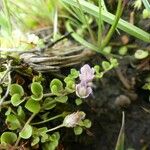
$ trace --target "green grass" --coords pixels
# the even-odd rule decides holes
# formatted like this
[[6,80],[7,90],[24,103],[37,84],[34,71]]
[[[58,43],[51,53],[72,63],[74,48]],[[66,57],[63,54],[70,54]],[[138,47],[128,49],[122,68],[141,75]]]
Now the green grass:
[[[150,34],[141,29],[130,23],[122,19],[120,19],[118,23],[117,28],[137,38],[145,42],[150,42]],[[99,17],[99,7],[91,3],[84,0],[81,0],[79,1],[81,6],[82,6],[83,11],[93,16],[98,19]],[[112,25],[114,21],[115,17],[116,16],[111,13],[107,11],[102,9],[102,13],[101,13],[103,21],[108,23]],[[79,7],[78,2],[75,0],[62,0],[64,3],[70,5],[72,7],[80,8]]]

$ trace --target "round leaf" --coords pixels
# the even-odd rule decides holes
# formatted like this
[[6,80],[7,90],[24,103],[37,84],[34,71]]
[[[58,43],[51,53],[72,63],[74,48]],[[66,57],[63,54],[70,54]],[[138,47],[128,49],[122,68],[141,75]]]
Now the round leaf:
[[4,132],[1,136],[1,144],[13,144],[17,139],[17,135],[15,133],[11,132]]
[[29,110],[30,112],[34,113],[38,113],[39,112],[41,107],[39,102],[32,99],[30,99],[26,102],[25,107],[25,108]]
[[31,91],[34,95],[38,95],[37,96],[42,94],[43,93],[43,89],[42,85],[38,82],[33,82],[31,85]]
[[15,130],[21,127],[21,125],[18,119],[15,115],[11,114],[9,115],[8,115],[6,119],[6,123],[9,129],[11,130]]
[[83,130],[80,126],[76,126],[75,128],[74,126],[74,131],[75,135],[80,135],[83,131]]
[[21,96],[20,94],[14,94],[13,96],[12,94],[11,101],[12,105],[15,106],[19,106],[17,105],[21,104],[22,101]]
[[103,61],[102,64],[102,68],[106,71],[110,69],[111,64],[109,62],[105,61]]
[[74,79],[78,77],[79,75],[79,71],[78,71],[75,69],[71,69],[69,77],[74,78]]
[[138,59],[142,59],[146,58],[149,54],[148,51],[145,51],[140,49],[136,51],[134,55],[135,58]]
[[40,94],[42,95],[31,95],[31,98],[36,101],[38,101],[42,100],[43,96],[43,93]]
[[83,122],[83,123],[86,128],[90,128],[91,126],[91,121],[89,119],[85,119]]
[[81,105],[82,103],[82,99],[78,98],[75,100],[76,105]]
[[110,54],[112,50],[112,47],[110,46],[108,46],[104,48],[103,51],[105,53]]
[[120,47],[119,52],[119,54],[123,56],[127,54],[128,50],[129,49],[125,46],[121,46],[123,47]]
[[50,84],[50,86],[51,92],[55,95],[61,95],[61,93],[63,90],[63,86],[62,82],[58,79],[53,79]]
[[28,123],[19,134],[20,137],[24,139],[29,139],[31,137],[32,133],[32,125],[31,127]]
[[10,94],[11,96],[15,94],[20,94],[18,95],[23,96],[24,95],[24,91],[22,87],[23,86],[21,86],[18,84],[12,84],[10,87]]

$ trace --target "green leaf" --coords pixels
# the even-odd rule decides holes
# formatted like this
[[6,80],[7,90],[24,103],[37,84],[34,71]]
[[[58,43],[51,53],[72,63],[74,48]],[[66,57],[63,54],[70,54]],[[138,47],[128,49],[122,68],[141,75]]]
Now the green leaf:
[[20,137],[24,139],[29,139],[32,135],[32,125],[31,127],[28,123],[19,134]]
[[57,147],[59,143],[60,136],[59,132],[56,132],[49,137],[50,142],[47,142],[43,144],[42,145],[43,150],[55,150]]
[[31,91],[33,94],[34,95],[38,96],[43,94],[43,89],[42,85],[38,82],[33,82],[31,85]]
[[100,71],[100,66],[99,65],[95,65],[94,68],[95,71],[98,75]]
[[108,47],[104,47],[103,52],[107,53],[105,54],[110,54],[112,49],[112,47],[110,46],[106,46]]
[[70,93],[73,93],[75,90],[75,81],[71,80],[70,80],[66,82],[66,85],[65,90]]
[[74,126],[74,131],[75,135],[79,135],[82,134],[83,130],[82,127],[78,126],[77,126],[75,128]]
[[17,112],[19,119],[20,119],[24,120],[25,118],[25,113],[20,105],[17,110]]
[[142,88],[146,90],[150,90],[150,83],[145,83],[143,87]]
[[15,94],[20,94],[18,95],[23,96],[24,95],[24,91],[22,87],[23,86],[21,86],[18,84],[11,84],[10,89],[10,94],[11,96]]
[[49,110],[54,108],[56,105],[55,100],[53,98],[49,97],[45,99],[43,103],[42,108],[46,109],[44,110]]
[[10,130],[15,130],[21,127],[21,125],[18,119],[15,115],[11,114],[7,116],[6,121],[5,121],[7,125]]
[[4,132],[1,136],[0,140],[1,138],[1,144],[13,144],[17,139],[17,135],[15,133],[11,132]]
[[143,19],[145,19],[150,18],[150,11],[149,11],[146,9],[144,9],[143,12]]
[[119,54],[123,56],[127,54],[128,50],[127,46],[123,46],[119,48]]
[[69,76],[67,76],[64,80],[65,84],[66,83],[70,81],[74,81],[74,79]]
[[40,111],[41,107],[39,102],[32,99],[30,99],[26,102],[25,107],[25,108],[29,110],[30,112],[34,113],[38,113]]
[[[132,24],[127,22],[122,19],[120,19],[118,23],[117,27],[127,33],[144,41],[149,43],[150,39],[150,34],[137,27]],[[99,7],[97,6],[92,3],[88,2],[84,0],[80,0],[80,4],[83,10],[87,13],[88,13],[93,16],[97,18],[99,18]],[[112,14],[105,10],[102,10],[102,19],[106,22],[110,24],[113,24],[115,17],[116,16]],[[67,4],[68,4],[77,8],[79,8],[80,7],[77,0],[61,0],[64,2]]]
[[55,95],[60,96],[58,95],[62,95],[63,90],[63,86],[62,82],[58,79],[53,79],[50,84],[50,88],[52,93]]
[[110,69],[111,65],[109,62],[105,61],[103,61],[102,64],[102,68],[106,71]]
[[13,94],[11,98],[11,102],[13,106],[17,106],[23,102],[22,98],[21,100],[21,95],[19,94]]
[[148,57],[149,54],[148,51],[145,51],[140,49],[136,51],[134,55],[135,58],[138,59],[143,59],[147,57]]
[[56,150],[57,147],[59,143],[58,141],[55,141],[51,142],[46,142],[42,144],[42,150]]
[[11,107],[8,107],[7,111],[5,113],[6,116],[10,115],[12,111]]
[[40,139],[39,137],[35,137],[32,139],[31,146],[34,146],[39,143]]
[[82,104],[83,103],[82,99],[78,98],[75,100],[75,102],[77,106]]
[[69,77],[70,77],[74,79],[76,79],[79,75],[79,71],[78,71],[75,69],[71,69]]
[[85,119],[83,122],[83,123],[86,128],[90,128],[92,124],[90,120],[89,119]]
[[40,94],[42,95],[31,95],[31,98],[36,101],[38,101],[42,100],[43,96],[43,93]]
[[112,59],[111,57],[110,62],[113,68],[114,67],[118,67],[119,64],[118,63],[117,59],[113,58]]
[[60,139],[60,135],[59,132],[56,132],[49,137],[50,141],[55,141]]
[[43,135],[42,133],[41,142],[44,143],[47,141],[48,141],[49,136],[47,135],[49,134],[44,133]]
[[55,97],[55,100],[58,102],[62,103],[66,103],[68,99],[68,96],[61,96],[59,97]]
[[41,135],[46,134],[47,130],[48,130],[47,127],[41,127],[43,128],[38,128],[38,132],[40,136]]

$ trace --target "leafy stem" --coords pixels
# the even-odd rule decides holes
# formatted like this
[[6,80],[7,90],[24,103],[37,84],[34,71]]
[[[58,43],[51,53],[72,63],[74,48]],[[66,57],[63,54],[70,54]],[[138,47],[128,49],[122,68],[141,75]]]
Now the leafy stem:
[[[36,115],[38,113],[33,113],[27,121],[21,131],[21,132],[25,129],[26,125],[28,125],[33,119]],[[19,143],[21,139],[21,137],[19,135],[18,138],[15,144],[16,147]]]
[[77,2],[79,6],[80,12],[81,10],[81,14],[83,17],[84,21],[86,24],[91,38],[93,43],[95,42],[95,39],[92,31],[86,17],[84,13],[81,5],[79,1],[80,0],[77,0]]

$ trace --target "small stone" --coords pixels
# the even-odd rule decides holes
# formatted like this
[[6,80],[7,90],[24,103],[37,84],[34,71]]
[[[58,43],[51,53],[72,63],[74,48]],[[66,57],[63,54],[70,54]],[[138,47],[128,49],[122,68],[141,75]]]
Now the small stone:
[[129,43],[129,37],[127,35],[123,35],[121,38],[122,43],[125,45]]
[[148,51],[145,51],[140,49],[136,51],[134,55],[135,58],[138,59],[143,59],[147,57],[148,57],[149,54]]
[[121,95],[117,97],[115,101],[115,105],[121,107],[125,107],[129,105],[130,105],[131,101],[130,101],[129,97],[128,97],[125,95]]

